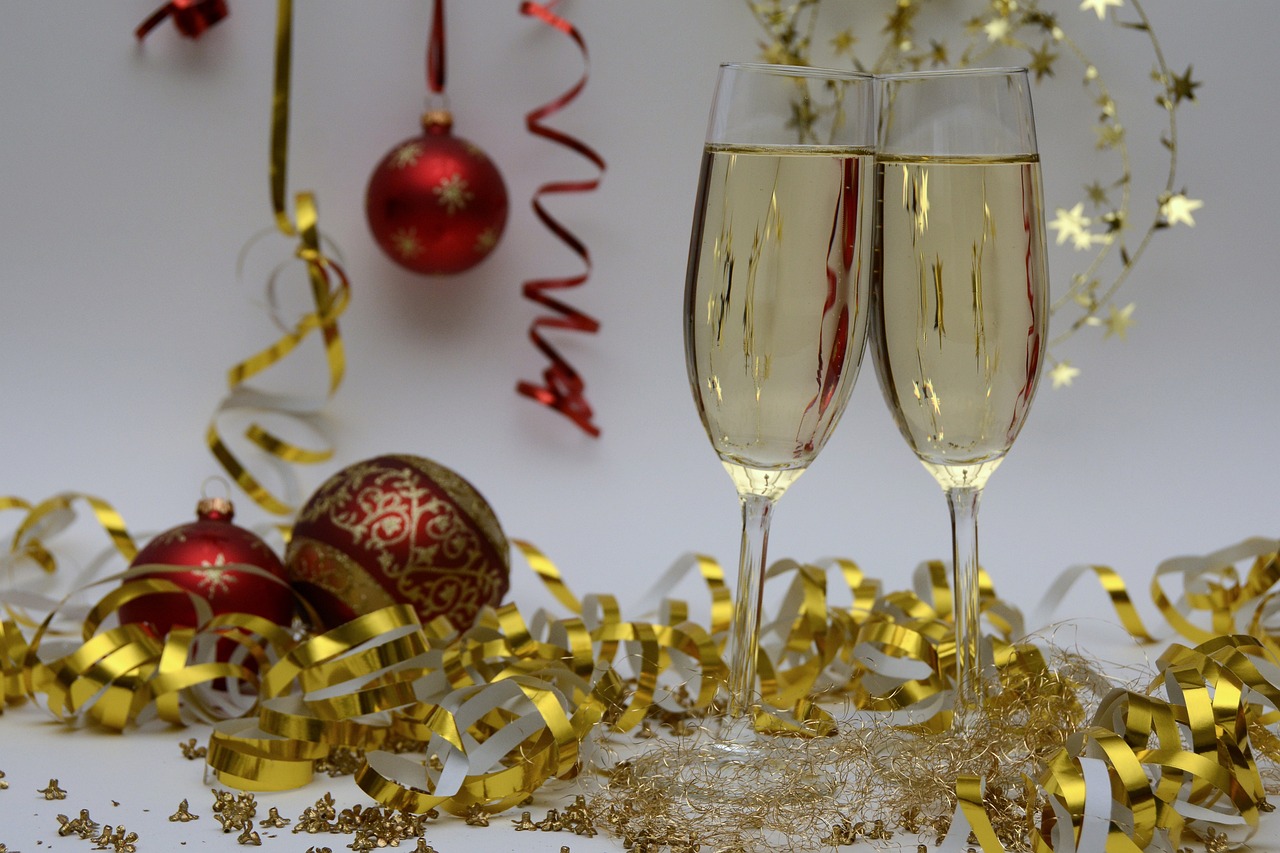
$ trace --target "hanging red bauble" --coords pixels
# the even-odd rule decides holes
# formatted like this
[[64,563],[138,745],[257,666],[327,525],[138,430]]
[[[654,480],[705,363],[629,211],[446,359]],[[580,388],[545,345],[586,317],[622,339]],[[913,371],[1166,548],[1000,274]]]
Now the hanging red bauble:
[[504,230],[508,212],[508,196],[501,174],[484,152],[470,142],[452,135],[452,119],[447,110],[425,112],[422,135],[402,141],[385,156],[371,175],[366,194],[366,215],[374,238],[385,253],[398,264],[414,272],[432,275],[457,273],[471,268],[490,254]]
[[[376,242],[392,260],[411,271],[431,275],[458,273],[471,268],[490,254],[505,228],[509,201],[502,177],[488,156],[474,144],[452,135],[452,114],[446,109],[432,109],[422,115],[423,135],[405,140],[391,150],[375,168],[366,191],[366,216]],[[446,69],[444,0],[434,0],[426,60],[426,80],[429,91],[439,99],[444,99]]]
[[[130,579],[153,578],[168,580],[207,599],[214,614],[243,613],[260,616],[285,627],[291,624],[294,613],[294,599],[283,564],[271,547],[257,535],[233,523],[234,506],[224,498],[202,498],[197,507],[197,520],[159,533],[132,559],[131,568],[153,565],[190,568],[143,573]],[[186,593],[157,593],[129,601],[117,610],[122,623],[149,623],[159,635],[167,634],[172,627],[195,627],[196,614]],[[264,576],[244,567],[253,566],[279,579]]]
[[471,626],[481,606],[499,604],[509,587],[509,544],[490,505],[471,484],[453,471],[430,460],[410,455],[385,455],[351,465],[329,478],[300,510],[286,554],[286,565],[296,591],[312,605],[327,629],[393,603],[412,605],[423,623],[444,615],[460,630]]

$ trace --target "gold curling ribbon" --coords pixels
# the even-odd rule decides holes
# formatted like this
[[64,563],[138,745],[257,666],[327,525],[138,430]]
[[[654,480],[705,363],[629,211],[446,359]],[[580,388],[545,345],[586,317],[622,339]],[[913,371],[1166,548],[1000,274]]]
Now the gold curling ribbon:
[[[1114,802],[1124,807],[1126,820],[1116,821],[1113,814],[1096,816],[1108,821],[1107,850],[1145,850],[1158,830],[1166,833],[1173,848],[1180,848],[1185,833],[1199,834],[1206,822],[1240,826],[1250,833],[1256,828],[1266,797],[1249,741],[1249,723],[1263,714],[1260,701],[1276,711],[1280,688],[1261,671],[1269,668],[1274,678],[1277,662],[1255,638],[1235,635],[1215,638],[1193,649],[1174,644],[1160,659],[1161,672],[1146,695],[1117,689],[1104,699],[1091,724],[1048,761],[1039,786],[1050,798],[1039,827],[1031,830],[1034,851],[1074,850],[1088,815],[1081,758],[1100,759],[1106,766]],[[956,788],[968,817],[982,804],[968,784]],[[1070,837],[1054,845],[1053,828],[1070,819]],[[1003,848],[982,844],[986,853]],[[1159,688],[1168,698],[1149,694]]]
[[[100,630],[113,611],[138,596],[175,590],[166,580],[119,575],[85,619],[78,644],[62,653],[51,629],[54,613],[40,623],[29,644],[13,619],[1,623],[5,695],[38,698],[61,720],[88,719],[118,730],[154,712],[170,721],[215,720],[208,761],[224,785],[278,791],[303,784],[336,746],[366,751],[357,782],[377,801],[397,808],[502,811],[550,780],[576,774],[582,742],[599,723],[625,733],[653,715],[711,712],[723,671],[724,621],[707,620],[720,630],[702,628],[686,601],[665,601],[657,621],[626,621],[611,596],[574,596],[551,563],[528,543],[520,543],[530,565],[571,616],[525,618],[514,605],[484,611],[473,627],[460,633],[444,620],[421,626],[409,607],[385,608],[298,643],[284,629],[241,614],[201,619],[201,629],[157,640],[134,626]],[[1219,825],[1254,830],[1265,802],[1254,738],[1280,720],[1280,670],[1272,637],[1233,632],[1214,636],[1192,648],[1173,644],[1159,660],[1160,676],[1145,694],[1118,690],[1028,785],[1044,803],[1028,820],[1029,844],[1040,853],[1072,849],[1088,819],[1106,819],[1109,850],[1139,850],[1160,832],[1177,842]],[[784,561],[770,568],[770,580],[791,580],[777,617],[767,625],[762,674],[780,708],[762,714],[756,726],[775,734],[823,734],[832,721],[814,700],[820,689],[843,690],[863,709],[928,713],[931,726],[943,721],[954,646],[945,574],[926,563],[915,592],[884,593],[851,562],[816,566]],[[1160,578],[1183,576],[1191,586],[1181,606],[1214,608],[1214,612],[1265,628],[1272,613],[1276,556],[1262,539],[1205,558],[1175,563]],[[986,638],[1003,679],[1035,683],[1051,674],[1040,650],[1015,640],[1017,613],[999,611],[994,588],[987,588],[982,609],[997,633]],[[960,779],[956,799],[987,853],[1003,848],[986,810],[982,779]],[[250,715],[215,721],[227,708],[203,688],[220,677],[241,681],[261,695]],[[1082,761],[1106,768],[1114,814],[1090,815]],[[682,571],[699,572],[716,613],[724,599],[722,574],[713,560],[702,558],[684,562]],[[443,775],[426,761],[382,751],[398,738],[419,741],[446,763]],[[228,636],[244,649],[229,662],[192,653],[192,648]],[[1116,602],[1129,600],[1118,575],[1088,568]],[[833,589],[842,584],[850,605],[833,606]],[[1248,572],[1227,567],[1252,559]],[[257,662],[260,680],[244,662]],[[461,780],[445,791],[442,779]]]
[[[325,400],[333,398],[345,373],[345,354],[337,321],[349,303],[349,283],[343,268],[323,252],[317,218],[318,214],[314,194],[303,191],[295,196],[295,221],[291,220],[286,209],[289,107],[292,41],[292,0],[278,0],[270,154],[270,191],[275,222],[280,234],[298,239],[295,257],[305,263],[315,309],[305,314],[274,343],[232,367],[228,373],[229,394],[218,407],[206,432],[206,445],[222,467],[255,503],[273,514],[288,515],[294,508],[267,489],[230,448],[217,426],[222,415],[233,410],[254,410],[300,422],[307,422],[315,407],[289,396],[256,391],[244,383],[283,360],[314,331],[322,336],[329,379]],[[243,437],[260,451],[284,465],[318,463],[332,458],[332,448],[310,449],[288,442],[255,421],[247,427]]]

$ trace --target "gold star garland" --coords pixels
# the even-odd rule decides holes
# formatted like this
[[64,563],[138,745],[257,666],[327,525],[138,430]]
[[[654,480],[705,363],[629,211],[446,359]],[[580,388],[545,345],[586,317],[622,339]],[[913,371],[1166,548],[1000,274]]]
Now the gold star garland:
[[[848,61],[859,70],[884,73],[898,70],[986,64],[999,53],[1019,55],[1038,83],[1055,76],[1069,57],[1079,66],[1083,88],[1097,110],[1093,125],[1097,150],[1119,158],[1115,177],[1108,181],[1096,179],[1084,187],[1085,201],[1054,207],[1049,226],[1059,245],[1069,242],[1076,252],[1094,252],[1084,267],[1070,276],[1068,288],[1051,304],[1051,313],[1067,325],[1049,341],[1050,376],[1054,388],[1070,386],[1081,370],[1054,352],[1084,328],[1103,328],[1105,338],[1122,338],[1133,323],[1134,302],[1118,308],[1116,296],[1156,233],[1178,225],[1194,226],[1193,213],[1204,205],[1177,185],[1177,112],[1188,102],[1194,102],[1200,82],[1194,79],[1191,65],[1180,75],[1171,70],[1141,0],[1072,0],[1065,4],[1073,14],[1082,13],[1085,22],[1068,25],[1041,0],[987,0],[971,18],[944,20],[942,37],[924,39],[921,34],[927,9],[937,6],[932,0],[888,0],[880,18],[880,53],[867,62],[855,55],[859,31],[872,31],[874,22],[863,21],[842,28],[824,42],[817,39],[822,0],[747,0],[747,6],[765,34],[760,57],[771,63],[808,65],[820,47],[837,61]],[[1158,140],[1161,157],[1167,157],[1167,174],[1152,207],[1151,220],[1141,232],[1134,232],[1130,141],[1119,115],[1119,102],[1108,87],[1101,72],[1069,31],[1081,31],[1091,19],[1146,38],[1154,60],[1155,104],[1166,113],[1167,125]],[[1112,253],[1118,256],[1119,270],[1104,274],[1105,262]],[[1144,150],[1143,161],[1157,159]]]

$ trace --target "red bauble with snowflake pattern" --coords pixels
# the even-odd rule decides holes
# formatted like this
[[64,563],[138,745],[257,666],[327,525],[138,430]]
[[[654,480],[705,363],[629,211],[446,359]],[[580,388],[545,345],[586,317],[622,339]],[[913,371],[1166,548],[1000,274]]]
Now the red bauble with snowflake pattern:
[[[290,626],[294,613],[294,597],[281,559],[260,536],[231,522],[235,511],[230,501],[223,498],[204,498],[198,503],[196,520],[170,529],[155,536],[132,560],[131,568],[154,566],[166,568],[133,576],[129,579],[154,578],[170,581],[207,600],[214,614],[243,613],[261,616],[280,626]],[[129,601],[117,610],[121,623],[147,623],[161,637],[175,627],[195,627],[197,615],[188,595],[179,593],[156,593]],[[246,566],[262,570],[261,575]]]
[[446,110],[432,110],[422,116],[423,133],[394,147],[375,168],[366,190],[366,217],[376,243],[392,261],[414,272],[429,275],[455,274],[471,268],[491,254],[504,230],[508,213],[508,195],[501,174],[486,154],[471,142],[452,135],[452,115]]

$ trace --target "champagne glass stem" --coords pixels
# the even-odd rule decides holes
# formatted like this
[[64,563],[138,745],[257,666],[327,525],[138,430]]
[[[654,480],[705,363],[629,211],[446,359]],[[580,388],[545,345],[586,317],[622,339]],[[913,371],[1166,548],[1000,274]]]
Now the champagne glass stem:
[[729,640],[730,647],[727,715],[732,722],[745,718],[754,704],[757,656],[759,647],[760,618],[762,609],[763,578],[770,525],[775,500],[763,495],[747,493],[740,496],[742,512],[742,530],[737,591]]
[[954,727],[964,730],[981,716],[983,701],[983,685],[980,652],[978,532],[977,513],[982,489],[971,487],[953,487],[945,490],[951,519],[953,554],[953,574],[956,669],[954,712]]

